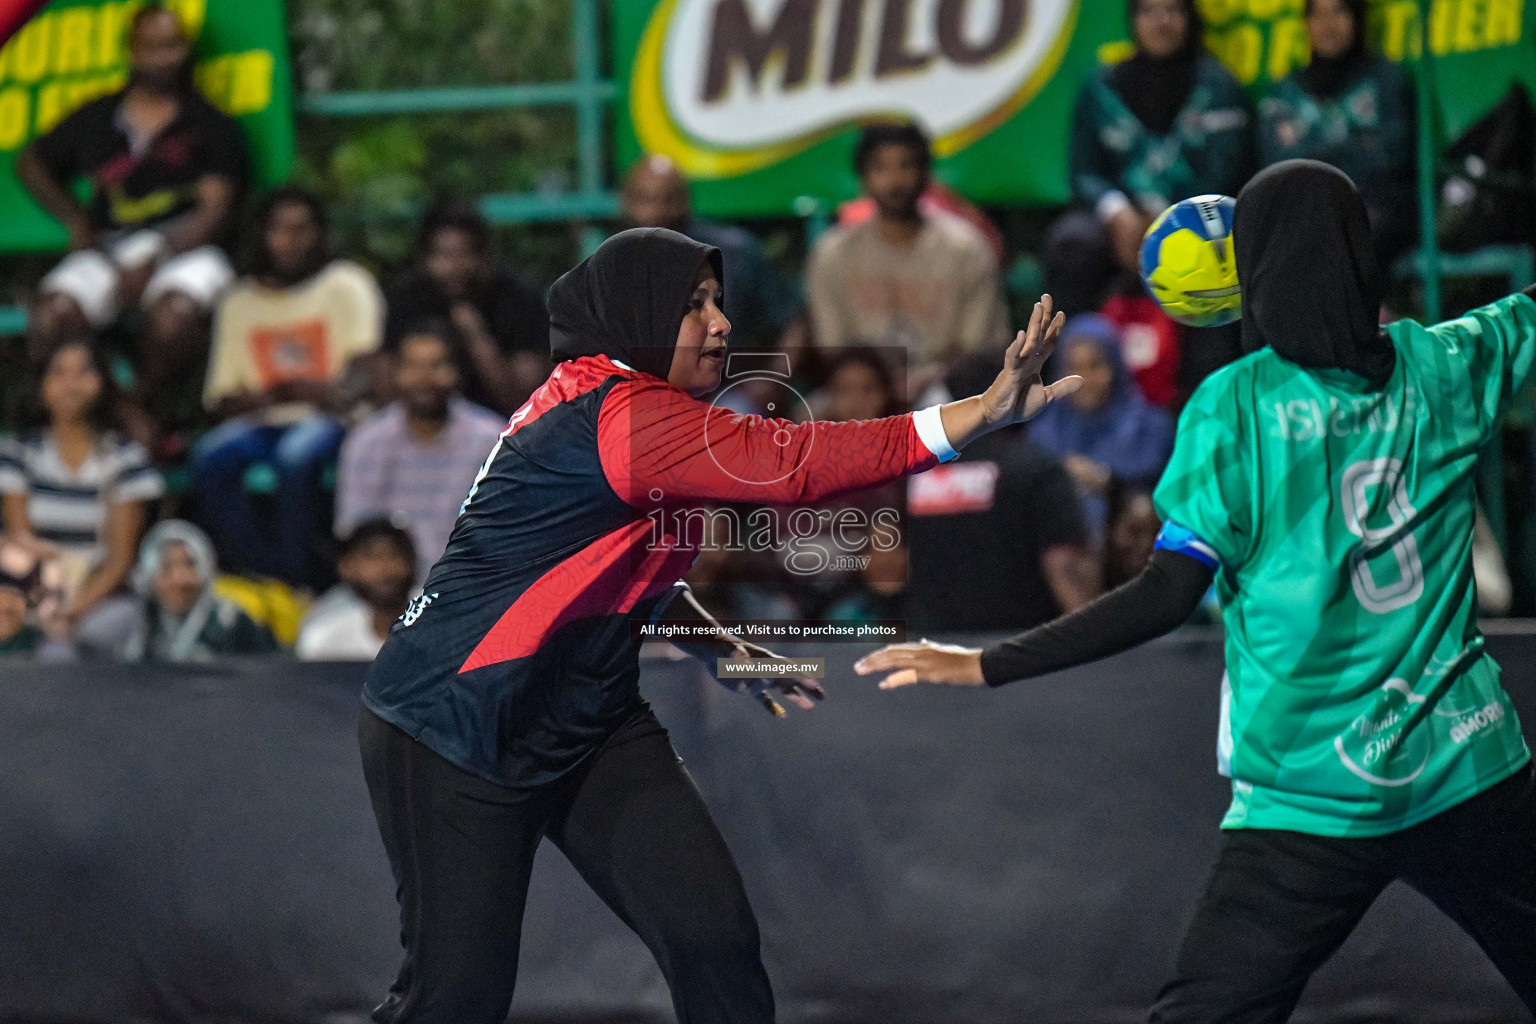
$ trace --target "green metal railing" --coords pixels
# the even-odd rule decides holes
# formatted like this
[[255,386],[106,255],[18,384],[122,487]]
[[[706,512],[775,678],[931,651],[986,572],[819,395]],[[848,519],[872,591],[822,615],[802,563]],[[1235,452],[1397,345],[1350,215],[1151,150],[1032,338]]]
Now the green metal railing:
[[558,192],[492,193],[479,198],[480,211],[494,224],[513,224],[613,218],[619,213],[618,195],[604,185],[604,117],[606,108],[617,96],[616,84],[602,78],[598,0],[573,0],[572,20],[574,80],[568,82],[534,83],[490,86],[342,92],[302,97],[296,103],[299,114],[331,118],[569,106],[575,110],[577,133],[577,188]]

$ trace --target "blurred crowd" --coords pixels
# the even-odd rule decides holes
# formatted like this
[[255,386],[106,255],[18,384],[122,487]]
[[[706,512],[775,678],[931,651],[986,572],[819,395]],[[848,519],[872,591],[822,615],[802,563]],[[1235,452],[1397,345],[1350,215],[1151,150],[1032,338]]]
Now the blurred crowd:
[[[552,370],[540,283],[496,256],[490,228],[472,204],[443,200],[423,216],[412,262],[384,278],[332,249],[325,204],[295,185],[249,197],[249,164],[239,128],[191,87],[188,39],[171,10],[149,3],[131,21],[128,86],[85,105],[19,154],[18,177],[69,232],[69,253],[38,282],[21,365],[6,365],[8,434],[0,443],[0,654],[170,662],[267,653],[314,659],[370,659],[444,547],[461,502],[505,421]],[[901,490],[859,497],[859,509],[896,508],[898,529],[870,528],[863,556],[796,572],[708,543],[689,578],[707,607],[728,618],[904,619],[920,631],[1020,629],[1073,609],[1141,570],[1159,528],[1150,493],[1170,452],[1178,408],[1202,377],[1240,353],[1236,328],[1189,331],[1167,319],[1139,286],[1135,259],[1145,227],[1172,200],[1208,192],[1235,194],[1253,171],[1274,160],[1307,155],[1339,165],[1366,196],[1383,261],[1414,244],[1412,92],[1399,68],[1365,48],[1365,0],[1308,0],[1312,62],[1274,85],[1257,107],[1205,47],[1192,0],[1131,0],[1132,56],[1096,70],[1080,88],[1069,154],[1074,205],[1053,224],[1038,254],[1045,285],[1068,316],[1056,372],[1082,375],[1083,389],[1027,426],[997,433]],[[812,244],[797,286],[748,231],[695,217],[687,179],[663,156],[638,160],[622,187],[624,226],[667,226],[722,249],[735,348],[781,359],[783,371],[733,385],[721,400],[743,414],[784,415],[767,397],[775,385],[807,398],[794,414],[844,420],[892,414],[981,389],[996,371],[1012,329],[1003,282],[1005,238],[984,212],[931,178],[929,141],[915,125],[891,122],[866,127],[853,156],[862,192]],[[81,177],[93,183],[86,203],[70,187]]]

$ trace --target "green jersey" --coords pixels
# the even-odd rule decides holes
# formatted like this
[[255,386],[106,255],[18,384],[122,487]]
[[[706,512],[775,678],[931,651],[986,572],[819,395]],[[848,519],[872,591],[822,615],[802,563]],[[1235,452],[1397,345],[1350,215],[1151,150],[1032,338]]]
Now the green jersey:
[[1398,356],[1392,376],[1380,390],[1343,371],[1307,371],[1264,348],[1208,377],[1183,412],[1170,465],[1155,492],[1155,504],[1166,525],[1158,544],[1216,566],[1227,637],[1220,756],[1232,779],[1234,799],[1222,827],[1271,828],[1334,836],[1372,836],[1397,831],[1437,814],[1510,776],[1530,759],[1517,718],[1477,627],[1472,564],[1474,466],[1511,399],[1536,368],[1536,301],[1518,294],[1431,329],[1406,320],[1387,327]]

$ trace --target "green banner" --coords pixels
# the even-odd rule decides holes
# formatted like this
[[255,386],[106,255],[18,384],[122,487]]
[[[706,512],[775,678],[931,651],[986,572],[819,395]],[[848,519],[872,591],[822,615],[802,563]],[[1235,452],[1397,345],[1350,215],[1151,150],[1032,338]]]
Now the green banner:
[[[35,204],[13,175],[14,156],[29,140],[48,131],[66,115],[89,100],[120,89],[127,79],[125,29],[143,0],[56,0],[31,20],[0,50],[0,252],[47,251],[64,247],[64,230]],[[285,179],[295,154],[283,0],[169,0],[196,40],[196,83],[215,104],[240,121],[249,142],[256,183],[267,184]]]
[[[621,168],[648,151],[668,155],[692,178],[696,208],[709,215],[781,215],[803,209],[804,197],[827,203],[857,194],[850,153],[860,122],[896,114],[915,118],[934,137],[938,176],[979,203],[1053,204],[1067,201],[1066,156],[1072,106],[1083,78],[1095,64],[1127,55],[1125,0],[627,0],[614,5],[615,74],[620,86],[617,150]],[[1453,137],[1501,97],[1516,79],[1536,91],[1536,4],[1519,0],[1434,0],[1428,26],[1444,136]],[[1199,0],[1210,48],[1258,98],[1266,86],[1308,60],[1302,0]],[[1373,0],[1370,32],[1384,53],[1395,59],[1415,59],[1420,35],[1417,0]]]

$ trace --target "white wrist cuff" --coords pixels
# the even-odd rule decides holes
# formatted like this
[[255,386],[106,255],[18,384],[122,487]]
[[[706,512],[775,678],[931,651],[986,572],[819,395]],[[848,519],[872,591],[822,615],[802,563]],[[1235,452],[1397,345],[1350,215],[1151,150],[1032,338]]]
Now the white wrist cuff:
[[952,446],[943,427],[940,406],[936,405],[913,412],[914,426],[922,443],[942,462],[950,461],[958,457],[958,453]]

